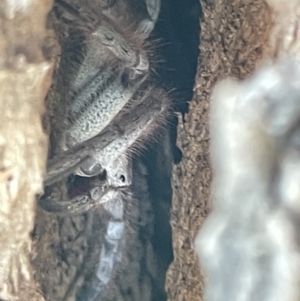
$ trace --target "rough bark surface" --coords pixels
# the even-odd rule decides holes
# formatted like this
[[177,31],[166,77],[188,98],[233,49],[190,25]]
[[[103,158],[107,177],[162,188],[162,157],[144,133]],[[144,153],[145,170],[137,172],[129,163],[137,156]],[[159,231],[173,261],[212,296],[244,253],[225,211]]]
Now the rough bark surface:
[[210,139],[208,126],[209,112],[209,99],[211,91],[216,82],[226,77],[231,76],[242,79],[255,69],[257,63],[262,57],[265,50],[271,27],[271,15],[267,4],[261,0],[220,0],[216,1],[202,1],[203,16],[201,22],[200,49],[201,53],[198,62],[198,69],[193,99],[190,104],[189,112],[185,117],[185,121],[181,120],[178,127],[178,143],[183,152],[183,161],[173,168],[173,206],[171,220],[173,231],[173,238],[174,260],[168,272],[166,287],[168,294],[168,299],[173,301],[194,300],[202,300],[203,288],[203,281],[198,264],[198,260],[193,248],[195,236],[209,211],[209,197],[212,172],[210,167],[209,144]]
[[52,65],[50,60],[45,58],[44,49],[50,55],[49,48],[45,46],[46,28],[46,17],[52,3],[50,0],[39,1],[31,0],[27,1],[1,1],[0,8],[0,21],[1,25],[0,40],[0,105],[1,109],[0,128],[0,198],[1,202],[0,219],[0,300],[43,300],[35,285],[29,258],[32,244],[30,236],[34,223],[36,202],[35,195],[42,192],[47,148],[47,141],[46,136],[43,132],[41,118],[44,111],[44,98],[50,85]]

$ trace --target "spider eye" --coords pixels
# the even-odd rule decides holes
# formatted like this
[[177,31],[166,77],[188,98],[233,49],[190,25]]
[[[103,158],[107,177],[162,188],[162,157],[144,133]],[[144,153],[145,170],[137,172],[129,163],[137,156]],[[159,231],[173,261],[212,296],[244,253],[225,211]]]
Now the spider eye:
[[125,176],[123,175],[121,175],[119,179],[120,179],[123,184],[125,181]]

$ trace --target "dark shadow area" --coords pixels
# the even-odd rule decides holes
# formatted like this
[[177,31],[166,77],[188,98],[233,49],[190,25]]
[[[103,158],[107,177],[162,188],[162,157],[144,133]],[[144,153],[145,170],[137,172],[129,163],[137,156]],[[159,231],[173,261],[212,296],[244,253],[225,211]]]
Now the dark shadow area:
[[[188,112],[189,103],[193,96],[193,90],[197,68],[197,64],[199,53],[200,20],[201,12],[200,1],[196,0],[166,0],[162,2],[161,13],[153,34],[153,39],[159,41],[156,49],[159,59],[156,69],[156,81],[167,89],[172,100],[174,111],[183,115]],[[176,145],[178,120],[177,116],[170,116],[167,129],[169,133],[149,148],[143,157],[148,169],[148,180],[150,192],[155,218],[154,235],[152,239],[154,250],[158,257],[160,269],[162,273],[160,294],[155,296],[153,300],[163,301],[168,299],[164,289],[166,271],[173,260],[172,237],[172,231],[170,223],[170,213],[172,202],[172,165],[180,162],[182,155],[181,151]]]
[[158,81],[172,90],[171,96],[173,97],[175,111],[184,113],[188,113],[188,102],[192,99],[194,82],[197,69],[197,61],[199,54],[199,42],[200,22],[201,12],[200,1],[196,0],[163,0],[162,4],[160,17],[154,30],[153,37],[161,41],[161,45],[157,49],[158,54],[161,58],[160,62],[157,66],[156,71],[158,75]]

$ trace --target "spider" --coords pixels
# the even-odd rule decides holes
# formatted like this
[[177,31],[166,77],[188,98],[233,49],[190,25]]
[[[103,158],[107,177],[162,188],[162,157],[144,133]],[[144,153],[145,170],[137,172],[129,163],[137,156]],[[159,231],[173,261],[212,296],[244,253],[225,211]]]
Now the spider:
[[65,101],[70,104],[67,108],[60,135],[58,140],[59,150],[48,162],[47,173],[45,179],[45,194],[40,198],[39,203],[43,209],[50,212],[65,213],[73,213],[86,211],[102,202],[106,195],[112,191],[123,191],[129,188],[132,182],[132,168],[130,152],[137,142],[150,135],[157,126],[163,123],[170,112],[170,101],[166,92],[152,83],[150,77],[150,67],[149,60],[144,44],[153,29],[160,10],[160,0],[146,0],[142,1],[128,0],[106,0],[91,3],[86,7],[75,8],[63,0],[56,0],[57,9],[62,15],[66,23],[74,24],[81,36],[82,51],[68,70],[71,74]]

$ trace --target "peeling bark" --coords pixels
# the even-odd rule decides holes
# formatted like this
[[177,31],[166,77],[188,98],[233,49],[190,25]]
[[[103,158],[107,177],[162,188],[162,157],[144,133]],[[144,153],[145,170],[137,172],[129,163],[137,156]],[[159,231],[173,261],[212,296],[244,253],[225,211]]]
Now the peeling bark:
[[0,20],[1,24],[0,41],[0,96],[1,107],[0,130],[0,193],[1,199],[0,222],[0,300],[43,300],[33,281],[33,272],[30,265],[30,254],[32,242],[30,236],[34,223],[36,203],[35,195],[42,192],[47,150],[47,138],[43,131],[41,117],[44,112],[44,99],[51,82],[52,65],[51,60],[45,58],[44,51],[49,55],[50,48],[45,47],[46,29],[46,17],[52,3],[50,0],[27,1],[2,1],[0,7]]

